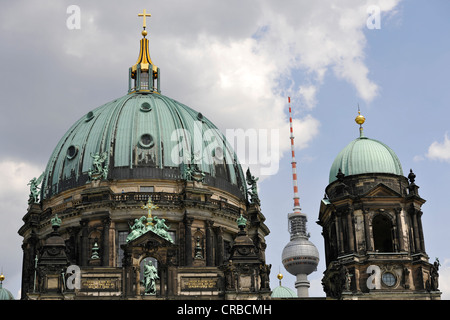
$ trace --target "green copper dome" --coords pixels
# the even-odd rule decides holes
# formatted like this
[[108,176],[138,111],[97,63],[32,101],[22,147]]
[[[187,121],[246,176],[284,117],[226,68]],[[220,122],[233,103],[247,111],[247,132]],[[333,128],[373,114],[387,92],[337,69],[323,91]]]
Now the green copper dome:
[[399,175],[403,175],[401,164],[394,151],[382,142],[362,136],[350,142],[337,156],[331,167],[329,177],[329,184],[338,179],[336,177],[340,169],[345,176],[369,173],[386,173]]
[[298,297],[294,290],[291,289],[287,287],[281,286],[276,287],[272,292],[271,297],[274,298],[284,299],[289,298],[298,298]]
[[76,122],[59,141],[50,158],[45,171],[35,182],[37,186],[42,178],[41,199],[47,199],[66,190],[82,186],[93,180],[106,180],[110,181],[144,179],[169,180],[190,180],[201,181],[208,185],[228,192],[242,199],[247,199],[245,180],[242,169],[232,148],[217,127],[200,113],[179,102],[161,94],[160,87],[160,70],[151,60],[149,50],[149,42],[146,36],[144,11],[144,28],[140,42],[140,50],[137,62],[129,69],[128,80],[128,94],[105,104],[89,112]]
[[240,165],[232,148],[214,124],[201,114],[183,104],[156,92],[134,92],[107,103],[89,112],[76,122],[59,141],[50,158],[43,176],[41,199],[47,199],[65,190],[86,184],[91,178],[90,173],[95,167],[95,156],[102,158],[103,179],[113,180],[134,179],[164,179],[174,180],[183,179],[186,166],[192,168],[190,164],[195,163],[197,168],[204,176],[204,183],[232,193],[243,198],[246,194],[245,179]]
[[5,278],[2,273],[0,276],[0,301],[5,300],[14,300],[14,297],[10,291],[3,287],[2,283]]

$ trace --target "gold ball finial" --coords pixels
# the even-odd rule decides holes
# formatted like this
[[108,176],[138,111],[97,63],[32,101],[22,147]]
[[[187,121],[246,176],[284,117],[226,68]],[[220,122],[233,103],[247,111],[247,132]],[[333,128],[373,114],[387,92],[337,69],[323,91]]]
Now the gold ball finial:
[[280,281],[283,277],[283,276],[280,272],[277,276],[277,277]]
[[144,30],[140,33],[144,36],[143,37],[147,36],[148,32],[145,30]]
[[358,125],[362,125],[365,121],[365,117],[362,115],[361,115],[360,111],[358,111],[358,115],[355,119],[355,121]]
[[5,277],[2,273],[0,276],[0,282],[3,282],[5,278]]

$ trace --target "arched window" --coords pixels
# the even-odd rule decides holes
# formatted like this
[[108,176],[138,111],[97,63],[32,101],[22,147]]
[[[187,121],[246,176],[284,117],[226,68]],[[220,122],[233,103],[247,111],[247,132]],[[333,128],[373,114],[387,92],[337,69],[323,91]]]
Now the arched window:
[[374,247],[375,251],[382,252],[394,252],[393,248],[392,225],[391,220],[383,214],[379,214],[373,218],[372,225],[374,243]]

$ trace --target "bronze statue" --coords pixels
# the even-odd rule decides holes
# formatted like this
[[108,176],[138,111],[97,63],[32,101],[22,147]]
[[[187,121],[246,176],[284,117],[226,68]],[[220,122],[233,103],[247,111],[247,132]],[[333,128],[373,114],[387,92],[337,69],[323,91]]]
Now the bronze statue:
[[157,275],[157,270],[153,264],[150,260],[144,267],[144,285],[145,291],[144,295],[155,295],[156,293],[156,282],[159,278],[158,273]]

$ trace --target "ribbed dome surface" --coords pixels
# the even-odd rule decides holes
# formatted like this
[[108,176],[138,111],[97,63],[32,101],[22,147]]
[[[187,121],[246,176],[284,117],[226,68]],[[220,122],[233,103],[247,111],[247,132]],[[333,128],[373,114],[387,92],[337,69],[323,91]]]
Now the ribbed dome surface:
[[5,300],[14,300],[14,297],[10,291],[5,288],[3,288],[1,282],[0,285],[0,301]]
[[331,167],[329,177],[329,183],[337,180],[336,176],[340,168],[344,176],[369,173],[386,173],[399,175],[403,175],[401,164],[394,151],[382,142],[364,137],[360,137],[351,142],[337,155]]
[[205,174],[205,183],[244,197],[246,189],[244,175],[233,150],[216,126],[202,115],[185,105],[165,96],[155,93],[132,93],[105,104],[90,112],[77,121],[60,140],[51,156],[44,174],[42,188],[42,199],[46,199],[65,190],[85,184],[89,178],[88,172],[93,166],[93,155],[106,153],[105,165],[107,169],[107,179],[165,179],[176,180],[182,178],[181,162],[185,164],[194,156],[199,170]]
[[273,290],[271,296],[273,298],[297,298],[297,295],[295,291],[287,287],[282,286],[280,285]]

